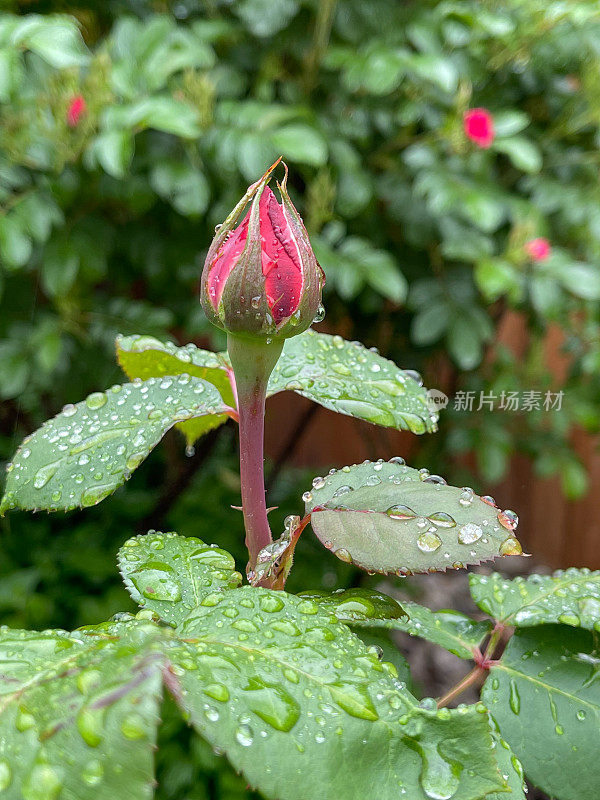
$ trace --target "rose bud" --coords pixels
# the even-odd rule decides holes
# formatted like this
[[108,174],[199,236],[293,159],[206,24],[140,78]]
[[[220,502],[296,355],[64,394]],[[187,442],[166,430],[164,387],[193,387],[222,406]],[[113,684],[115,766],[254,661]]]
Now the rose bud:
[[67,122],[68,126],[73,128],[77,126],[82,115],[86,114],[87,106],[84,97],[81,95],[76,95],[70,101],[67,112]]
[[551,254],[551,246],[549,240],[544,237],[538,237],[526,242],[524,246],[525,251],[532,261],[537,262],[541,262],[547,260]]
[[494,141],[495,135],[493,120],[492,116],[488,110],[484,108],[474,108],[466,112],[463,119],[464,129],[466,136],[477,145],[484,149],[489,148]]
[[[324,275],[314,255],[304,225],[287,192],[287,166],[283,182],[277,185],[281,196],[281,204],[267,185],[278,159],[258,182],[249,187],[244,197],[219,228],[207,255],[201,282],[201,303],[209,321],[231,334],[254,338],[283,339],[302,332],[310,326],[319,311]],[[234,228],[235,223],[251,199],[251,207],[243,220]]]

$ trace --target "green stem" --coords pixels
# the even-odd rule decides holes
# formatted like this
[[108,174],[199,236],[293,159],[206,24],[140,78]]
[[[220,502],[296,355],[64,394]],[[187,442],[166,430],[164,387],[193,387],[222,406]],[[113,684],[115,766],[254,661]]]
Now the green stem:
[[248,570],[254,569],[259,551],[273,541],[267,515],[264,482],[264,418],[266,394],[269,377],[282,352],[283,341],[271,342],[247,339],[228,334],[228,349],[237,388],[239,416],[240,464],[242,505],[249,556]]

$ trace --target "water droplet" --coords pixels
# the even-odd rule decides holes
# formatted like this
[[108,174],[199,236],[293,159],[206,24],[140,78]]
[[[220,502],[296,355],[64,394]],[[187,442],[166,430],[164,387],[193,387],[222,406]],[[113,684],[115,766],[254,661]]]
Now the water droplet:
[[423,381],[422,377],[418,371],[412,370],[404,370],[403,372],[404,376],[408,377],[416,382],[419,386],[423,386]]
[[368,476],[365,481],[365,485],[373,487],[378,485],[381,484],[381,478],[377,475],[372,474]]
[[317,324],[323,321],[325,317],[325,309],[323,305],[319,304],[316,314],[313,320],[313,323]]
[[301,711],[299,704],[287,691],[280,686],[266,682],[259,678],[250,678],[248,685],[243,688],[248,694],[245,699],[250,709],[265,722],[275,729],[284,732],[290,731],[299,719]]
[[61,792],[63,783],[56,771],[50,765],[38,763],[34,766],[22,785],[22,796],[23,800],[57,800]]
[[406,462],[405,463],[405,459],[399,456],[395,456],[395,457],[390,458],[389,463],[392,463],[400,466],[404,466]]
[[107,400],[107,395],[103,392],[94,392],[87,396],[85,402],[88,408],[94,410],[98,409],[102,407],[106,404]]
[[442,744],[436,746],[432,743],[414,740],[410,745],[420,754],[422,762],[422,768],[420,776],[420,782],[426,796],[432,800],[450,800],[455,794],[459,786],[462,769],[462,765],[457,761],[444,758],[440,751]]
[[481,500],[485,503],[493,507],[496,507],[496,504],[494,498],[490,496],[481,496]]
[[77,413],[77,408],[74,404],[70,403],[63,406],[61,414],[66,417],[70,417]]
[[479,540],[483,534],[482,528],[480,526],[473,523],[467,523],[460,528],[458,534],[458,542],[462,544],[470,544]]
[[579,721],[584,721],[586,718],[586,714],[585,710],[578,710],[576,716]]
[[2,759],[0,762],[0,791],[7,789],[11,782],[12,778],[12,772],[9,764],[6,760]]
[[387,509],[386,513],[390,518],[398,520],[410,520],[417,517],[417,513],[407,506],[403,505],[394,505]]
[[33,484],[34,488],[39,489],[43,488],[55,474],[58,468],[58,464],[54,462],[39,469],[35,474]]
[[334,551],[334,555],[339,559],[347,563],[353,564],[352,557],[350,553],[346,548],[340,548]]
[[346,494],[352,491],[353,491],[353,487],[349,485],[342,485],[333,493],[332,497],[335,498]]
[[366,687],[361,685],[338,681],[327,686],[335,703],[347,713],[351,716],[372,721],[379,719],[379,716],[374,706],[370,695]]
[[498,513],[498,522],[506,529],[510,531],[515,530],[518,524],[518,518],[517,514],[513,511],[509,510],[505,510]]
[[106,708],[93,708],[89,706],[85,706],[78,712],[76,722],[78,730],[82,738],[89,747],[97,747],[102,741],[104,737],[104,720]]
[[558,622],[568,625],[576,627],[580,626],[581,621],[578,615],[572,612],[562,612],[558,617]]
[[435,484],[440,485],[447,485],[446,480],[442,477],[438,475],[429,475],[422,479],[426,482]]
[[510,683],[509,692],[509,704],[512,711],[517,716],[520,712],[520,697],[517,686],[514,680],[511,679]]
[[435,533],[428,531],[419,536],[417,543],[418,548],[423,552],[428,553],[436,551],[441,546],[442,542],[439,536]]
[[230,695],[228,690],[225,685],[218,683],[212,683],[203,687],[203,692],[211,698],[220,702],[228,702]]
[[284,601],[274,593],[273,594],[261,595],[259,603],[262,610],[272,613],[280,611],[284,608]]
[[518,555],[522,554],[522,548],[518,540],[512,537],[508,537],[507,539],[502,542],[499,548],[499,553],[504,556],[511,555]]
[[128,740],[137,740],[146,738],[147,733],[145,721],[141,715],[136,712],[132,712],[126,716],[121,724],[121,732]]
[[82,772],[82,780],[90,786],[96,786],[101,783],[104,773],[104,769],[101,762],[97,759],[94,759],[85,766]]
[[449,514],[445,512],[441,511],[439,512],[435,512],[428,517],[429,521],[437,527],[447,528],[456,527],[456,520]]
[[237,728],[235,732],[235,737],[237,741],[240,745],[244,747],[248,747],[252,745],[253,741],[253,733],[252,729],[249,725],[245,724],[240,724]]
[[322,476],[318,476],[313,479],[312,484],[313,488],[317,490],[322,489],[325,485],[325,480]]
[[148,599],[171,602],[178,602],[181,598],[181,588],[177,581],[168,574],[173,571],[170,566],[161,562],[148,562],[138,569],[131,573],[131,579],[135,586],[142,595]]
[[312,502],[313,497],[311,491],[307,491],[302,494],[302,498],[303,502],[308,503]]
[[474,491],[469,487],[464,487],[461,491],[459,498],[459,502],[463,507],[467,507],[471,505],[474,497]]

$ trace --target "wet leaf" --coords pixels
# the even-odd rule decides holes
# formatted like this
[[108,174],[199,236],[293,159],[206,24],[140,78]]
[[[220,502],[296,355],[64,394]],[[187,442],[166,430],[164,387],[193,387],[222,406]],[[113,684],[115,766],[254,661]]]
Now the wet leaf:
[[415,433],[434,432],[437,428],[437,413],[428,409],[426,392],[416,374],[399,369],[395,364],[358,343],[345,341],[342,337],[318,333],[310,330],[286,341],[283,353],[273,372],[269,384],[269,394],[291,390],[331,410],[383,426],[409,430]]
[[499,664],[493,667],[483,689],[482,697],[497,723],[501,733],[522,763],[528,778],[545,792],[562,800],[577,800],[596,796],[600,780],[600,767],[597,756],[600,746],[600,654],[592,633],[563,626],[554,625],[519,631],[511,638]]
[[402,631],[434,643],[462,658],[472,659],[475,650],[492,630],[490,621],[478,622],[459,612],[452,610],[433,611],[426,607],[410,601],[403,601],[401,605],[392,598],[377,592],[365,589],[348,589],[330,593],[313,591],[300,593],[302,597],[309,597],[319,604],[321,608],[332,611],[338,619],[357,628],[368,627]]
[[531,575],[526,578],[520,577],[510,580],[497,573],[488,575],[470,574],[469,579],[471,593],[476,604],[493,618],[507,625],[527,627],[550,623],[560,623],[600,631],[600,571],[571,568],[558,571],[551,575]]
[[[224,593],[209,594],[180,628],[185,643],[173,645],[172,691],[197,731],[215,747],[224,750],[234,767],[265,796],[291,800],[327,800],[347,796],[396,800],[404,787],[412,800],[438,798],[474,800],[503,787],[492,753],[487,717],[481,708],[437,711],[434,700],[420,705],[397,679],[395,667],[379,660],[376,647],[370,650],[348,628],[309,599],[252,587],[244,587]],[[340,769],[341,764],[354,764],[354,769]]]
[[472,659],[475,651],[490,632],[492,627],[488,621],[478,622],[459,612],[452,610],[445,610],[433,611],[426,607],[410,601],[403,601],[402,607],[409,617],[392,620],[367,620],[364,624],[371,626],[378,626],[393,630],[403,631],[409,634],[429,641],[464,659]]
[[[229,363],[226,353],[215,353],[197,348],[193,343],[179,348],[171,342],[163,342],[151,336],[142,335],[118,336],[116,342],[117,359],[122,369],[130,379],[140,378],[144,380],[153,377],[187,374],[206,380],[216,386],[225,404],[231,407],[236,407],[228,374]],[[180,422],[176,426],[186,437],[188,445],[192,445],[199,437],[227,421],[227,415],[215,414]]]
[[494,745],[494,752],[500,771],[502,778],[507,782],[510,789],[510,793],[502,792],[494,792],[486,796],[485,800],[526,800],[526,786],[524,780],[524,774],[522,765],[513,752],[508,744],[493,727],[492,730],[492,737]]
[[62,631],[35,632],[1,629],[0,714],[0,787],[7,800],[113,800],[118,797],[145,800],[152,798],[153,761],[161,691],[161,663],[164,659],[156,649],[157,642],[163,635],[157,626],[147,621],[133,621],[69,633]]
[[219,591],[237,587],[243,578],[235,569],[235,562],[230,554],[214,546],[207,545],[195,537],[183,537],[171,532],[165,533],[151,531],[144,535],[137,536],[128,540],[119,551],[118,560],[120,571],[128,591],[136,603],[157,613],[161,619],[175,625],[180,624],[190,611],[196,607],[208,592]]
[[173,378],[156,378],[115,386],[104,392],[94,392],[83,401],[65,406],[60,413],[23,441],[7,470],[6,490],[0,508],[2,512],[15,507],[23,509],[69,510],[79,506],[91,506],[98,503],[125,482],[175,422],[220,412],[223,408],[222,399],[213,385],[198,378],[181,375]]
[[301,592],[300,596],[314,600],[322,610],[331,612],[341,621],[350,624],[361,624],[377,626],[390,622],[394,623],[401,617],[405,622],[408,617],[402,606],[394,599],[382,593],[370,589],[353,588],[345,590],[340,589],[331,593],[319,590]]
[[514,535],[517,519],[513,512],[498,509],[490,498],[482,499],[470,489],[449,486],[438,476],[430,475],[427,470],[416,470],[405,465],[401,458],[388,461],[370,462],[343,468],[323,478],[314,478],[312,489],[304,495],[307,514],[311,512],[311,524],[318,538],[339,558],[371,571],[404,575],[417,572],[442,571],[450,567],[459,568],[504,555],[521,553],[521,547]]

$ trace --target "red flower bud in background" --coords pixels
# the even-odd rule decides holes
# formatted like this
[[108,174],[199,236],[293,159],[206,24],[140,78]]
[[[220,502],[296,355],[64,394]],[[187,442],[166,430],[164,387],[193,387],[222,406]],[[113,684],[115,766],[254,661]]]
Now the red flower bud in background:
[[[301,332],[310,326],[319,310],[324,275],[314,256],[304,225],[287,192],[287,166],[283,182],[278,186],[282,203],[278,201],[267,184],[278,161],[253,185],[217,232],[207,256],[201,281],[201,300],[204,311],[214,324],[230,333],[257,338],[285,338]],[[235,223],[250,199],[253,204],[244,218],[234,229]]]
[[76,95],[70,101],[67,113],[67,124],[72,128],[76,127],[78,124],[82,115],[86,114],[87,106],[84,97],[81,95]]
[[549,240],[543,237],[539,237],[531,240],[525,243],[524,248],[528,256],[534,261],[538,262],[545,261],[551,254],[551,246]]
[[493,142],[495,135],[492,115],[485,108],[476,108],[468,110],[464,115],[464,130],[467,137],[477,145],[482,148],[489,148]]

